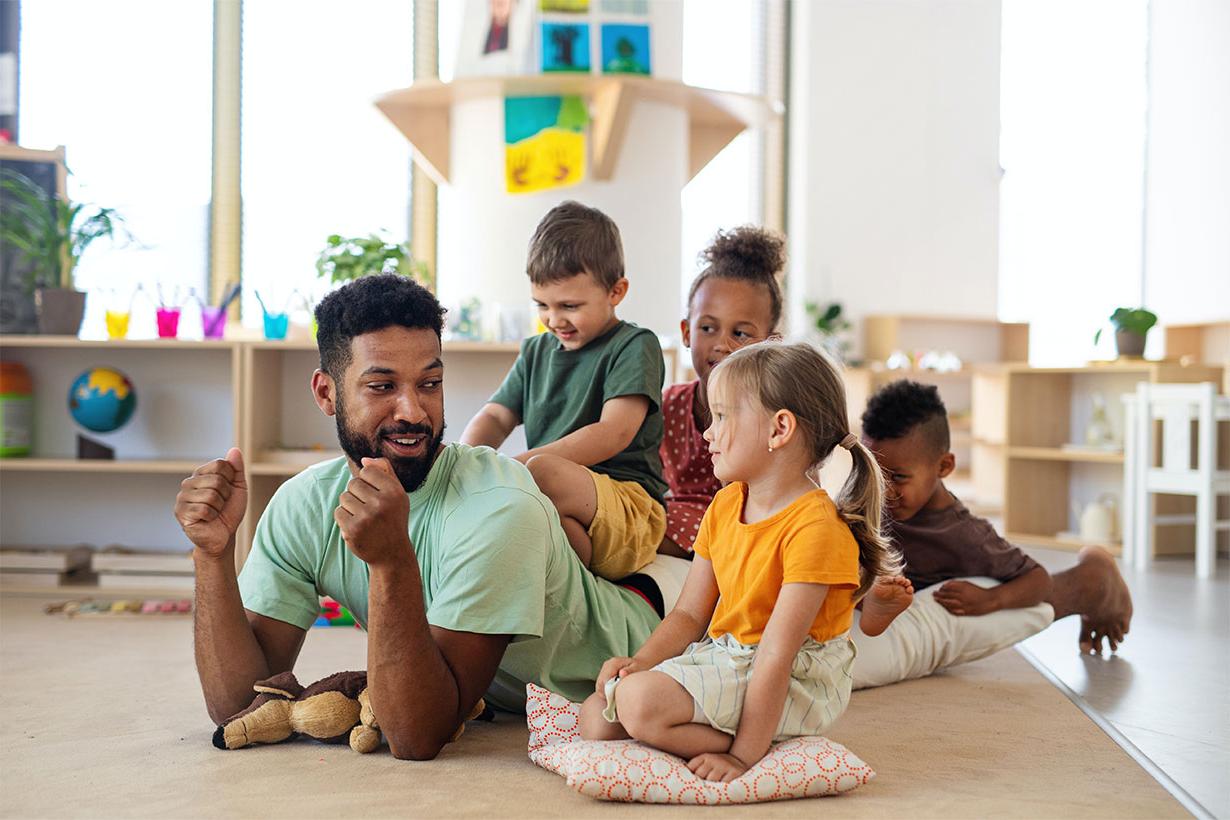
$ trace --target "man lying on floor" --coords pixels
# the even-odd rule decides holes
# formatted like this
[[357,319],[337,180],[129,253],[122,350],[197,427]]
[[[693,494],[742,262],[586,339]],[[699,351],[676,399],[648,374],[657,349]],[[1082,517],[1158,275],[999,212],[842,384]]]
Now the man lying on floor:
[[402,276],[366,276],[328,295],[316,310],[321,365],[312,378],[313,396],[324,414],[335,416],[343,457],[314,466],[281,485],[258,524],[252,551],[237,578],[234,566],[235,533],[246,509],[247,487],[242,455],[237,449],[197,470],[181,486],[174,513],[194,547],[196,573],[195,658],[209,714],[217,724],[249,705],[255,682],[292,668],[318,609],[318,594],[330,595],[351,611],[368,632],[368,693],[392,752],[399,758],[432,759],[483,695],[498,708],[523,709],[527,682],[536,682],[577,702],[592,694],[597,673],[605,659],[634,653],[659,623],[661,600],[650,581],[644,594],[591,575],[570,547],[554,507],[521,464],[490,449],[444,444],[444,367],[441,347],[442,309],[431,293]]
[[917,593],[910,602],[908,587],[879,582],[865,600],[852,634],[859,652],[854,671],[854,688],[866,688],[924,676],[940,669],[980,658],[1025,639],[1063,617],[1080,614],[1079,646],[1083,652],[1100,652],[1105,640],[1113,652],[1128,632],[1132,610],[1130,594],[1109,552],[1093,545],[1082,550],[1076,565],[1053,576],[1018,548],[1001,538],[987,521],[972,515],[942,482],[954,469],[946,410],[935,387],[903,380],[886,385],[870,399],[862,418],[864,443],[874,452],[885,474],[894,542],[906,560],[905,574]]

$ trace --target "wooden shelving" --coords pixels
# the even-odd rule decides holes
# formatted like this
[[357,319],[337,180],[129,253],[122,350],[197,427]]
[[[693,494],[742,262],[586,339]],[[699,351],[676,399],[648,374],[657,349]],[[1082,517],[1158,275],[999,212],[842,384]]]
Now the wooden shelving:
[[[1032,368],[1023,364],[986,365],[978,368],[974,380],[974,452],[998,452],[1004,496],[1003,524],[1009,540],[1060,549],[1079,549],[1087,543],[1071,535],[1077,528],[1077,509],[1109,492],[1123,511],[1122,497],[1124,454],[1120,451],[1083,446],[1085,431],[1092,417],[1095,393],[1100,394],[1113,432],[1122,440],[1123,412],[1120,396],[1133,391],[1140,380],[1158,383],[1222,382],[1222,368],[1196,364],[1186,366],[1174,361],[1131,360],[1093,363],[1084,367]],[[1157,530],[1156,545],[1161,553],[1191,552],[1194,541],[1190,528],[1170,527]]]
[[1121,464],[1125,461],[1123,451],[1106,451],[1080,450],[1050,447],[1010,446],[1007,450],[1007,455],[1012,458],[1052,461]]
[[591,101],[592,177],[599,180],[611,179],[633,107],[643,101],[676,106],[687,113],[689,141],[689,180],[745,129],[780,118],[784,106],[761,97],[691,86],[675,81],[644,77],[578,74],[550,74],[546,75],[457,78],[451,82],[420,80],[410,87],[386,93],[377,99],[376,105],[415,147],[414,159],[439,185],[449,182],[452,106],[472,100],[513,96],[582,95]]
[[185,475],[189,474],[207,459],[195,460],[108,460],[49,458],[0,458],[0,472],[35,472],[68,473],[166,474]]

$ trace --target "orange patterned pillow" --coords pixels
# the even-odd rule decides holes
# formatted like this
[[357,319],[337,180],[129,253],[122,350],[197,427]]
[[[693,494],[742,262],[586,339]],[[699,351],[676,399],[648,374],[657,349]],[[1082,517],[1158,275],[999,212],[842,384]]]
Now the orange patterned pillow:
[[529,756],[534,763],[565,778],[569,786],[584,795],[607,801],[712,805],[748,803],[841,794],[865,784],[876,775],[868,765],[843,746],[822,737],[799,737],[774,745],[763,759],[732,783],[707,781],[691,773],[683,759],[633,741],[585,741],[580,738],[579,721],[580,706],[531,683],[527,688],[527,720],[529,728]]

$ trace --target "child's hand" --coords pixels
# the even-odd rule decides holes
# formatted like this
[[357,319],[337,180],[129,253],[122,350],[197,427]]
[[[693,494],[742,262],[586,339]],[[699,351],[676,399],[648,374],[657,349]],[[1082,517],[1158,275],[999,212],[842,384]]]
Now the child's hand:
[[639,661],[631,657],[614,657],[607,660],[601,668],[595,686],[595,691],[605,697],[605,685],[612,677],[624,677],[635,672],[643,671],[647,668]]
[[689,769],[698,776],[706,780],[725,782],[731,782],[746,772],[749,767],[738,758],[730,754],[704,753],[691,759],[687,764]]
[[944,583],[935,593],[933,598],[955,616],[975,616],[987,614],[999,610],[994,592],[965,581],[954,580]]

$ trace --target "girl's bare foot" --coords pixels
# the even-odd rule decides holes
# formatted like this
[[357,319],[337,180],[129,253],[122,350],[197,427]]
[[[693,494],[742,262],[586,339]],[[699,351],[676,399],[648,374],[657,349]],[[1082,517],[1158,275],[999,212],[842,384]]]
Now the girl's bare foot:
[[861,603],[860,629],[867,637],[876,636],[885,631],[896,616],[908,608],[913,598],[913,588],[911,582],[903,576],[881,576],[876,578],[874,583]]

